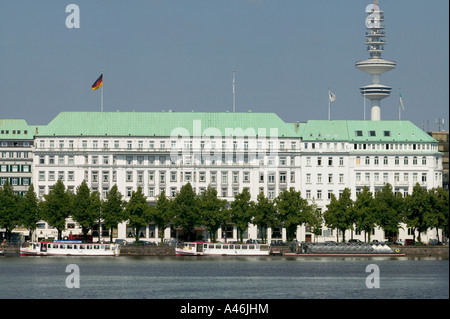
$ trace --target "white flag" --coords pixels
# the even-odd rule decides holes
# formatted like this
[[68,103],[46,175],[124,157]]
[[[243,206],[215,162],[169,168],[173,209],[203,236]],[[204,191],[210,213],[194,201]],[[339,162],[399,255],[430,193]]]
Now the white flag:
[[329,100],[330,102],[334,102],[336,99],[336,95],[334,94],[330,91],[329,92]]
[[403,111],[405,111],[405,109],[402,99],[401,92],[399,95],[400,106],[401,105]]

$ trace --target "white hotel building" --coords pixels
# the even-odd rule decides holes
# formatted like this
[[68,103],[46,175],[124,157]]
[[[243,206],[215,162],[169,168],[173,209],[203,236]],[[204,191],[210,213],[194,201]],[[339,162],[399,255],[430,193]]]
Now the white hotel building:
[[[235,194],[248,187],[253,201],[261,191],[272,200],[282,191],[291,187],[301,191],[302,197],[314,202],[325,212],[332,192],[337,196],[346,188],[350,188],[354,201],[357,194],[366,184],[373,193],[389,182],[396,193],[410,194],[416,182],[428,189],[442,185],[442,153],[438,152],[438,142],[409,121],[309,121],[305,123],[286,123],[273,113],[256,113],[96,112],[69,112],[60,114],[47,125],[38,127],[35,136],[33,152],[33,182],[39,197],[47,194],[58,178],[69,188],[74,190],[84,180],[104,197],[115,183],[126,200],[140,186],[150,204],[154,204],[159,194],[165,189],[167,195],[174,196],[188,181],[199,194],[209,185],[216,187],[219,197],[232,202]],[[297,240],[336,240],[336,234],[324,227],[323,234],[316,239],[304,225],[297,230]],[[158,240],[158,229],[150,224],[143,233],[143,240]],[[286,239],[282,227],[269,230],[269,239]],[[129,240],[126,223],[118,227],[117,237]],[[255,226],[250,224],[246,238],[257,239],[259,234]],[[226,230],[228,239],[237,238],[236,229],[232,225]],[[377,228],[371,238],[385,240],[383,231]],[[403,239],[413,237],[406,228],[400,230],[399,238]],[[165,238],[176,237],[176,230],[165,229]],[[435,238],[436,234],[431,230],[423,239]],[[364,233],[353,236],[363,240]],[[200,228],[197,234],[207,236]],[[218,238],[223,238],[220,230]]]

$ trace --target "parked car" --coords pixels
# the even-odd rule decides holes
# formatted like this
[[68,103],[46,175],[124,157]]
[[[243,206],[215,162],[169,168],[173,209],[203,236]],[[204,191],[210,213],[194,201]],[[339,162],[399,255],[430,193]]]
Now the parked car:
[[405,241],[401,240],[398,240],[394,242],[394,245],[404,246],[405,245]]
[[124,246],[127,244],[126,240],[122,239],[115,239],[114,243],[115,242],[117,244]]
[[404,246],[414,246],[415,244],[415,240],[411,239],[405,239]]
[[349,238],[348,243],[361,243],[362,241],[358,239],[350,239]]
[[429,241],[429,245],[432,246],[440,245],[444,245],[444,244],[436,239],[432,239]]

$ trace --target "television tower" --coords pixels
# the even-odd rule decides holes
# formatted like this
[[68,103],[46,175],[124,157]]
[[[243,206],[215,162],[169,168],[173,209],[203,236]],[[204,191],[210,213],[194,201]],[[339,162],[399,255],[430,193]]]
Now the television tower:
[[393,69],[396,67],[396,63],[392,61],[388,61],[381,58],[381,55],[384,50],[385,40],[385,27],[382,23],[384,22],[384,12],[379,9],[378,0],[374,0],[374,2],[366,7],[366,12],[368,15],[366,19],[366,26],[367,30],[366,35],[366,40],[367,50],[371,57],[367,60],[356,62],[356,68],[371,75],[371,84],[360,88],[361,93],[363,96],[371,101],[371,121],[381,121],[381,112],[380,105],[381,100],[389,96],[393,88],[380,84],[380,75]]

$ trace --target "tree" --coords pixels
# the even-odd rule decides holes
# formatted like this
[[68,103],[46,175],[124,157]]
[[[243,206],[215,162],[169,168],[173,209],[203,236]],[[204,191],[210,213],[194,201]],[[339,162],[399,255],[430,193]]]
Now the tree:
[[150,221],[151,217],[149,213],[149,207],[145,197],[140,186],[136,190],[138,191],[133,191],[130,199],[126,206],[125,213],[126,211],[126,217],[131,227],[133,228],[135,236],[135,242],[138,243],[140,235],[139,232],[141,228],[146,226]]
[[376,224],[385,231],[385,236],[389,238],[389,240],[396,234],[397,234],[404,215],[403,201],[401,197],[396,197],[392,191],[392,187],[388,182],[381,190],[376,192],[374,199],[374,203],[376,218]]
[[120,223],[126,219],[125,212],[125,203],[122,199],[122,195],[118,189],[117,185],[115,183],[107,194],[105,199],[102,204],[101,214],[105,227],[109,230],[110,236],[110,242],[112,242],[113,230]]
[[160,195],[159,195],[157,199],[156,206],[151,208],[151,220],[158,226],[158,232],[162,245],[164,237],[164,230],[169,227],[172,222],[174,217],[170,199],[166,197],[165,192],[166,191],[162,191]]
[[9,183],[7,179],[3,186],[0,190],[0,224],[6,231],[6,239],[9,240],[11,239],[11,234],[13,229],[17,226],[19,217],[17,213],[18,212],[17,208],[18,198],[13,191],[13,187]]
[[248,226],[252,219],[252,209],[250,199],[251,197],[248,189],[244,188],[242,192],[235,195],[235,200],[231,204],[230,212],[231,214],[231,220],[236,227],[239,234],[240,242],[243,242],[243,237],[244,233],[248,228]]
[[324,217],[327,227],[334,228],[338,229],[343,235],[342,241],[345,242],[345,233],[347,229],[353,229],[353,223],[355,222],[355,218],[353,206],[353,202],[350,196],[351,196],[350,189],[345,188],[338,201],[333,193],[331,196],[331,200],[329,205],[327,205],[327,210],[324,214]]
[[322,210],[317,207],[317,205],[314,200],[313,201],[310,205],[311,209],[311,217],[307,224],[309,224],[311,228],[311,232],[314,234],[316,239],[322,234],[322,226],[324,222]]
[[19,201],[18,209],[19,215],[19,224],[28,229],[30,236],[30,240],[33,236],[33,232],[35,231],[37,222],[41,219],[41,215],[39,203],[39,200],[34,190],[33,184],[31,184],[28,189],[26,193]]
[[[437,229],[435,230],[442,229],[447,235],[449,231],[449,192],[445,190],[441,187],[430,190],[430,194],[432,202],[432,214],[434,223],[430,223],[431,227],[435,227]],[[437,231],[438,241],[440,241]]]
[[187,185],[182,186],[179,193],[174,197],[172,207],[175,217],[175,221],[177,225],[183,228],[184,234],[188,241],[191,239],[191,234],[195,226],[199,225],[200,219],[198,212],[197,199],[195,192],[194,192],[190,183],[185,184]]
[[61,240],[62,238],[62,232],[65,228],[65,224],[66,220],[70,215],[72,211],[73,204],[72,197],[73,195],[66,190],[64,185],[62,181],[58,179],[58,180],[48,194],[44,196],[45,200],[42,204],[42,210],[44,219],[52,226],[56,228],[58,232],[58,239]]
[[373,195],[369,190],[368,186],[364,186],[363,190],[357,194],[357,198],[354,203],[355,219],[355,225],[357,229],[364,231],[364,236],[370,243],[370,237],[373,229],[376,225],[376,221],[375,202]]
[[276,217],[277,211],[275,207],[274,203],[264,196],[264,192],[260,192],[257,197],[257,202],[253,204],[253,219],[252,223],[258,227],[261,231],[261,238],[263,243],[265,243],[267,238],[267,227],[274,227],[276,223]]
[[300,191],[295,191],[295,189],[291,187],[289,190],[285,190],[279,194],[277,198],[276,197],[274,201],[278,212],[278,219],[286,229],[287,237],[287,241],[292,241],[295,237],[297,227],[305,223],[309,222],[312,218],[312,210],[306,199],[302,199]]
[[209,234],[212,242],[216,242],[216,236],[217,232],[221,225],[225,224],[226,216],[226,212],[225,208],[227,204],[227,200],[222,200],[217,197],[217,190],[209,186],[202,194],[198,196],[198,206],[201,219],[201,223],[206,227]]
[[93,229],[94,225],[98,222],[100,214],[100,207],[101,205],[98,192],[91,192],[84,179],[81,184],[77,188],[76,193],[73,197],[73,210],[71,216],[73,219],[75,221],[81,226],[84,239],[84,241],[87,241],[87,236],[89,231]]
[[[327,210],[323,213],[323,217],[325,222],[325,226],[326,226],[331,229],[339,229],[339,222],[338,217],[339,203],[335,195],[332,192],[330,202],[327,206]],[[338,233],[337,231],[336,236],[337,242],[338,240]]]
[[426,231],[429,227],[428,222],[426,215],[431,211],[431,207],[430,198],[428,193],[426,189],[422,188],[417,182],[415,186],[414,186],[412,194],[406,197],[405,202],[405,208],[406,213],[405,220],[407,227],[412,228],[413,230],[413,238],[415,241],[415,232],[418,231],[418,241],[421,242],[421,233]]

